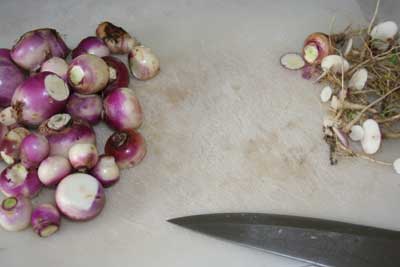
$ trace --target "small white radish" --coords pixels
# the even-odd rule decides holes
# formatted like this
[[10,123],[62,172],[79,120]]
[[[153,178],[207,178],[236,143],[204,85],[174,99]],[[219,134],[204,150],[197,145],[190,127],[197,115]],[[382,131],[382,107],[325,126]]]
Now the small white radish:
[[380,129],[378,124],[375,120],[371,119],[367,119],[363,124],[363,128],[364,132],[363,138],[361,139],[361,143],[363,150],[366,154],[374,154],[379,150],[381,142],[381,134]]
[[364,88],[368,78],[368,71],[364,68],[360,68],[362,69],[357,70],[352,76],[349,82],[348,87],[354,89],[358,90],[362,90]]
[[355,125],[351,127],[351,131],[349,135],[350,139],[354,141],[358,141],[362,140],[362,139],[364,135],[364,128],[359,125]]
[[333,92],[332,88],[329,86],[325,86],[322,90],[320,96],[321,101],[325,103],[326,102],[327,102],[331,99]]
[[343,70],[343,72],[347,72],[350,67],[350,65],[348,61],[341,56],[337,55],[330,55],[323,58],[321,64],[321,68],[325,71],[323,72],[327,72],[331,71],[335,73],[342,73],[342,68]]

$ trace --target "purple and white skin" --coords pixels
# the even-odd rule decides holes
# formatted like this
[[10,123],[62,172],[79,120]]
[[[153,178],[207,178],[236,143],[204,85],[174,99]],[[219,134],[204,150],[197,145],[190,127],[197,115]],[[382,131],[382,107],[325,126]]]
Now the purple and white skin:
[[72,55],[71,53],[72,58],[75,58],[81,55],[86,53],[98,56],[99,57],[104,57],[110,55],[110,51],[108,47],[105,44],[102,39],[99,38],[94,36],[90,36],[82,40],[75,49],[72,50]]
[[137,46],[130,51],[128,57],[129,67],[131,72],[136,79],[141,80],[148,80],[154,77],[159,73],[160,69],[160,63],[158,58],[149,48],[142,46]]
[[83,94],[93,94],[98,92],[105,88],[108,82],[109,78],[109,72],[107,64],[101,58],[94,55],[88,54],[83,54],[73,59],[69,66],[67,75],[69,84],[73,87],[76,92]]
[[98,179],[101,184],[106,188],[111,186],[118,182],[120,177],[120,173],[118,165],[117,165],[114,157],[112,156],[105,155],[101,155],[97,163],[91,171],[91,173],[94,177]]
[[99,181],[92,176],[84,173],[75,173],[70,175],[69,175],[62,180],[57,187],[55,195],[57,206],[61,213],[72,220],[79,221],[83,221],[91,219],[98,215],[102,210],[105,204],[105,196],[103,188]]
[[10,55],[13,61],[20,67],[26,70],[31,71],[35,71],[39,69],[41,64],[47,59],[51,56],[51,52],[50,47],[48,43],[44,37],[38,31],[34,30],[26,33],[22,35],[15,45],[11,49]]
[[43,64],[41,66],[40,72],[51,72],[58,75],[60,77],[65,81],[67,81],[67,77],[68,65],[66,61],[62,58],[58,57],[53,57],[43,62]]
[[98,153],[96,146],[97,145],[91,144],[74,144],[69,150],[69,160],[73,168],[81,172],[83,172],[92,169],[96,164],[99,158]]
[[58,184],[61,180],[72,172],[72,167],[68,159],[61,156],[50,156],[41,162],[38,168],[38,177],[42,184],[48,187],[54,186]]
[[114,157],[117,164],[120,169],[133,167],[142,161],[146,154],[147,150],[145,141],[142,135],[138,132],[134,130],[127,130],[129,131],[114,132],[107,140],[105,146],[105,154]]
[[104,119],[108,126],[120,131],[124,130],[135,129],[139,127],[142,123],[143,119],[143,114],[141,106],[138,99],[131,88],[121,88],[115,89],[107,95],[103,102],[104,114]]
[[47,139],[43,135],[36,133],[31,133],[24,138],[20,146],[20,155],[21,163],[27,168],[34,168],[38,167],[41,162],[48,156],[50,149],[49,143]]
[[36,169],[28,169],[20,163],[16,163],[8,167],[1,172],[0,177],[0,190],[4,195],[8,197],[13,196],[17,196],[21,195],[29,198],[33,198],[38,194],[42,187]]
[[130,79],[129,74],[128,68],[126,66],[122,61],[115,57],[109,56],[105,56],[107,57],[103,57],[103,59],[106,63],[108,65],[109,71],[109,82],[106,88],[102,91],[104,97],[105,96],[108,95],[107,94],[115,89],[123,87],[128,87]]
[[48,59],[54,56],[65,58],[69,54],[69,49],[65,43],[56,30],[47,28],[45,29],[39,29],[28,32],[23,34],[11,50],[10,55],[12,59],[16,64],[22,68],[30,71],[34,71],[38,70],[43,62]]
[[23,140],[26,136],[30,134],[29,130],[25,128],[21,127],[16,127],[18,128],[14,128],[7,132],[0,145],[0,155],[6,164],[10,165],[16,162],[20,159],[20,146]]
[[102,100],[100,96],[96,94],[86,95],[75,93],[69,97],[66,108],[67,112],[73,117],[71,118],[76,118],[84,120],[93,125],[97,124],[101,120],[102,114]]
[[37,29],[36,31],[47,41],[50,48],[51,54],[53,57],[57,57],[66,58],[68,55],[70,50],[60,35],[55,29],[48,28],[45,28],[41,29]]
[[37,126],[45,120],[64,109],[69,95],[69,89],[67,84],[58,76],[50,72],[41,72],[29,78],[22,83],[22,85],[17,88],[12,98],[12,105],[17,114],[18,122],[28,126]]
[[22,196],[17,196],[15,197],[9,197],[3,200],[0,207],[0,226],[8,231],[20,231],[28,227],[31,221],[32,207],[31,201],[29,199]]
[[83,120],[77,119],[72,119],[71,115],[64,113],[54,115],[49,119],[43,122],[39,127],[39,132],[45,136],[49,142],[50,146],[50,156],[58,155],[63,157],[68,158],[68,154],[69,150],[73,145],[78,143],[83,144],[96,144],[96,137],[95,133],[93,129],[89,123]]
[[13,63],[10,57],[9,50],[5,49],[0,49],[0,103],[0,107],[8,107],[11,103],[11,99],[13,95],[16,88],[25,80],[25,76],[24,72]]
[[47,237],[57,232],[60,226],[61,220],[61,216],[57,208],[50,204],[42,204],[33,209],[31,217],[31,224],[34,231],[36,233],[41,237]]

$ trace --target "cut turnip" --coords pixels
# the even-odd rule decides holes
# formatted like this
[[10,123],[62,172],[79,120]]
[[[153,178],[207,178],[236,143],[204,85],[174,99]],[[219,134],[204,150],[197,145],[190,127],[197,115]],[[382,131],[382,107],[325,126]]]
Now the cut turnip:
[[364,88],[368,78],[368,71],[364,68],[360,68],[362,69],[357,70],[352,76],[349,82],[348,87],[354,89],[358,90],[362,90]]
[[96,94],[86,95],[75,93],[70,96],[66,107],[68,113],[74,118],[82,119],[86,121],[92,125],[97,124],[101,120],[102,110],[102,100],[100,96]]
[[74,144],[69,150],[69,160],[73,168],[79,171],[83,172],[89,170],[95,166],[98,160],[98,152],[95,144],[83,144],[77,143],[79,144]]
[[21,163],[17,163],[10,166],[3,170],[0,175],[0,190],[4,195],[9,196],[15,196],[22,195],[26,197],[33,198],[38,194],[42,187],[38,177],[36,169],[28,169],[24,167]]
[[50,155],[59,155],[68,158],[68,152],[71,147],[76,143],[87,144],[96,144],[96,137],[95,133],[93,129],[88,122],[78,119],[72,119],[70,115],[65,113],[61,113],[53,116],[49,119],[43,122],[39,127],[39,132],[44,135],[45,135],[49,142],[50,146]]
[[129,52],[128,57],[129,67],[131,72],[136,79],[141,80],[148,80],[154,77],[159,73],[160,69],[160,62],[158,58],[151,50],[152,49],[142,46],[137,46]]
[[50,72],[41,72],[29,78],[20,86],[16,90],[12,99],[12,107],[16,110],[18,121],[29,126],[38,126],[39,124],[53,115],[63,110],[66,104],[69,93],[69,89],[66,83],[58,76]]
[[68,159],[61,156],[50,156],[41,162],[38,169],[38,176],[40,181],[46,186],[52,186],[56,185],[65,177],[71,173],[72,167]]
[[2,141],[0,145],[0,155],[4,162],[9,165],[14,163],[18,161],[20,158],[20,146],[23,140],[26,136],[30,134],[29,130],[26,129],[22,127],[16,127],[18,128],[14,128],[7,132]]
[[381,134],[380,129],[378,124],[375,120],[371,119],[367,119],[363,124],[363,126],[364,134],[361,143],[363,149],[366,154],[374,154],[379,150],[381,142]]
[[119,169],[118,165],[117,165],[114,157],[113,156],[101,155],[95,167],[91,170],[91,174],[100,181],[101,184],[105,187],[109,187],[115,184],[119,179],[120,172]]
[[349,135],[350,138],[354,141],[359,141],[363,139],[364,133],[364,128],[359,125],[355,125],[351,127],[351,131]]
[[66,61],[62,58],[58,57],[53,57],[42,63],[40,71],[43,72],[51,72],[58,75],[60,77],[65,81],[67,80],[67,75],[68,65]]
[[285,68],[291,70],[298,70],[304,67],[305,66],[305,62],[302,57],[298,54],[294,53],[286,53],[288,54],[284,54],[280,59],[281,65]]
[[303,56],[305,61],[310,64],[316,64],[320,63],[322,59],[329,55],[333,53],[333,49],[330,43],[329,36],[323,33],[317,32],[309,35],[304,42],[303,51]]
[[17,196],[15,197],[10,197],[3,200],[0,207],[0,224],[5,230],[10,231],[20,231],[28,227],[31,219],[32,207],[30,200],[22,196]]
[[325,86],[322,90],[320,96],[321,101],[325,103],[326,102],[327,102],[331,99],[333,92],[332,88],[329,86]]
[[38,167],[41,162],[48,156],[50,149],[48,141],[43,135],[35,133],[31,133],[25,137],[21,143],[20,148],[20,156],[21,162],[25,167],[29,168]]
[[55,233],[59,229],[61,221],[61,217],[58,211],[53,205],[49,204],[41,204],[34,209],[31,216],[31,224],[34,231],[36,233],[41,237],[47,237]]
[[93,94],[98,92],[105,88],[109,80],[109,70],[107,64],[101,58],[91,54],[83,54],[73,59],[69,67],[67,75],[69,84],[73,87],[76,92],[83,94]]
[[97,179],[90,175],[82,173],[76,173],[67,176],[60,182],[56,190],[56,202],[58,207],[62,214],[71,219],[79,221],[92,219],[99,214],[103,208],[105,203],[105,196],[103,188]]

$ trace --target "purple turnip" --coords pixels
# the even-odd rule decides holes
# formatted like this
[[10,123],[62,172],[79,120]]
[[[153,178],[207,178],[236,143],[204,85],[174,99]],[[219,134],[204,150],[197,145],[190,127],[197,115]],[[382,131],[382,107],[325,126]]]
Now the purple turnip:
[[109,22],[102,22],[97,26],[96,33],[97,37],[101,38],[110,49],[111,53],[120,54],[125,54],[130,52],[133,48],[139,44],[136,39],[127,33],[124,29],[113,24]]
[[43,185],[50,187],[56,185],[65,177],[71,173],[72,167],[68,159],[61,156],[50,156],[41,162],[38,169],[38,175],[39,179]]
[[92,219],[101,212],[105,204],[105,196],[103,188],[99,181],[97,179],[90,175],[82,173],[76,173],[67,176],[58,184],[55,197],[58,209],[67,217],[72,220],[80,221]]
[[108,138],[105,146],[105,154],[114,157],[117,164],[120,168],[127,168],[132,167],[136,165],[141,162],[144,157],[146,153],[146,145],[145,141],[143,137],[139,132],[132,130],[128,130],[114,133]]
[[81,144],[77,143],[79,144],[74,144],[69,150],[69,160],[73,168],[79,171],[83,172],[89,170],[95,166],[98,160],[98,152],[95,144]]
[[141,106],[138,99],[131,88],[118,88],[111,91],[103,101],[104,113],[104,118],[107,124],[111,127],[117,130],[126,130],[138,128],[141,124],[143,120],[143,114]]
[[109,72],[107,64],[101,58],[94,55],[88,54],[83,54],[73,59],[73,60],[69,66],[68,73],[68,80],[69,84],[73,87],[76,92],[83,94],[93,94],[98,92],[105,88],[108,82],[109,78]]
[[97,163],[91,171],[91,173],[94,177],[98,179],[101,184],[105,187],[109,187],[115,184],[119,179],[120,173],[118,165],[117,165],[114,157],[113,156],[101,155]]
[[49,119],[43,122],[39,127],[39,132],[44,135],[48,139],[50,146],[50,155],[59,155],[68,158],[68,152],[71,147],[76,143],[87,144],[96,144],[96,136],[94,131],[90,124],[85,121],[78,119],[72,119],[70,115],[65,113],[61,113],[53,116]]
[[75,93],[70,96],[66,107],[68,113],[74,118],[82,119],[88,122],[92,125],[96,124],[101,120],[102,112],[102,100],[100,96],[95,94],[89,95],[84,95]]
[[21,162],[25,167],[29,168],[38,167],[41,162],[48,156],[50,149],[49,143],[47,139],[43,135],[35,133],[31,133],[24,138],[20,146],[20,156]]
[[0,190],[4,195],[8,196],[17,196],[22,195],[26,197],[31,198],[35,197],[39,192],[41,190],[42,186],[38,177],[36,169],[28,169],[20,163],[16,163],[8,167],[1,172],[0,177]]
[[53,205],[49,204],[42,204],[33,209],[31,217],[31,224],[34,231],[36,233],[41,237],[47,237],[55,233],[59,229],[61,221],[61,217],[59,212]]
[[72,58],[75,58],[81,55],[86,53],[98,56],[99,57],[104,57],[110,55],[110,51],[108,47],[105,44],[102,39],[101,39],[97,37],[91,36],[82,40],[74,50],[72,50]]
[[22,196],[17,196],[15,197],[9,197],[3,200],[0,207],[0,224],[5,230],[10,231],[20,231],[28,227],[31,219],[32,207],[30,200]]
[[124,63],[122,61],[115,57],[109,56],[105,56],[107,57],[103,57],[103,59],[106,63],[108,65],[109,71],[109,82],[107,86],[103,91],[103,96],[106,96],[107,94],[115,89],[123,87],[128,87],[130,78],[129,77],[129,73],[128,69]]
[[45,120],[49,118],[53,115],[63,110],[66,104],[69,93],[69,89],[66,83],[58,76],[49,72],[41,72],[29,78],[22,83],[22,85],[17,88],[12,98],[12,105],[17,114],[18,122],[22,123],[29,126],[37,126]]

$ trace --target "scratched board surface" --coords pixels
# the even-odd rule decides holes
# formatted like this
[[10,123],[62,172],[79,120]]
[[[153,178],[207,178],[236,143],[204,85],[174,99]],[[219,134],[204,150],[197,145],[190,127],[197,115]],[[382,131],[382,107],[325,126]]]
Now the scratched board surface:
[[[105,19],[122,26],[159,55],[161,62],[161,73],[154,79],[146,82],[130,81],[141,102],[146,116],[141,130],[148,142],[148,156],[138,167],[123,172],[121,182],[106,191],[107,199],[106,207],[99,217],[87,223],[76,223],[64,220],[60,232],[48,239],[38,239],[30,229],[16,234],[0,230],[0,266],[13,267],[27,263],[31,266],[60,267],[101,266],[199,266],[254,266],[299,267],[303,264],[202,236],[176,227],[165,222],[169,218],[192,214],[237,211],[279,213],[326,218],[395,229],[400,229],[400,179],[390,168],[378,166],[356,159],[342,160],[336,168],[329,165],[327,148],[321,137],[322,106],[319,100],[320,86],[301,79],[299,73],[287,71],[280,67],[278,58],[285,52],[300,50],[305,35],[314,31],[328,31],[332,16],[336,18],[333,29],[342,29],[350,23],[355,26],[367,23],[355,1],[342,0],[334,1],[241,1],[237,0],[205,1],[184,0],[158,1],[150,0],[92,1],[4,1],[0,3],[1,47],[10,47],[19,35],[35,27],[54,27],[64,34],[69,47],[73,47],[83,38],[93,34],[97,24]],[[400,145],[395,142],[386,145],[378,157],[391,160],[399,155]],[[96,128],[100,152],[111,131],[102,125]],[[53,201],[52,191],[44,190],[34,203]]]

